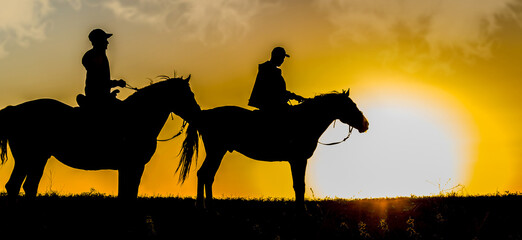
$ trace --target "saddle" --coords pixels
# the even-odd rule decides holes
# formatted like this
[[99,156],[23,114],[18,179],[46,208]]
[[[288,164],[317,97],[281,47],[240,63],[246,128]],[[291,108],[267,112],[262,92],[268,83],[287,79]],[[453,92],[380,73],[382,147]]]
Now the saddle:
[[90,135],[91,133],[96,135],[109,133],[121,128],[122,116],[123,113],[122,108],[122,101],[116,98],[98,99],[93,99],[82,94],[78,94],[76,100],[79,106],[76,109],[80,125],[84,127],[86,131],[85,133]]
[[257,125],[260,130],[264,132],[273,132],[286,133],[290,135],[294,135],[296,130],[295,128],[295,124],[298,123],[294,113],[289,107],[284,109],[266,110],[253,110],[250,115],[250,119],[246,120],[251,124]]

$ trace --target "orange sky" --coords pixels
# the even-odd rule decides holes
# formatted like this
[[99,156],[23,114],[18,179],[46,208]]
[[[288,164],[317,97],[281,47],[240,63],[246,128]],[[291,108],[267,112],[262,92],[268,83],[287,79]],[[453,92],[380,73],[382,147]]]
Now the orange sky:
[[[351,96],[370,121],[370,131],[364,134],[354,133],[347,142],[332,147],[319,146],[307,169],[307,196],[372,197],[406,195],[428,195],[462,184],[465,192],[472,194],[522,190],[522,179],[518,173],[522,168],[522,153],[518,146],[522,141],[520,95],[522,69],[518,66],[522,57],[522,5],[516,0],[476,0],[400,1],[320,0],[292,1],[218,0],[207,1],[169,0],[143,1],[7,0],[0,10],[0,108],[39,98],[54,98],[74,106],[76,94],[83,92],[85,71],[81,64],[81,56],[91,47],[86,35],[94,28],[102,28],[115,35],[110,39],[108,54],[113,79],[122,78],[134,86],[146,86],[156,75],[192,75],[191,87],[203,109],[226,105],[246,106],[259,64],[267,60],[273,46],[284,46],[291,56],[282,66],[288,89],[307,97],[330,91],[351,88]],[[214,185],[214,195],[218,197],[292,197],[293,193],[288,164],[253,161],[237,153],[226,154]],[[183,186],[178,185],[174,172],[181,139],[158,144],[157,153],[146,167],[139,194],[195,196],[196,175],[194,171]],[[115,171],[85,171],[72,169],[52,159],[48,162],[39,190],[44,192],[50,189],[64,193],[79,193],[93,189],[110,194],[116,194],[117,176]],[[344,137],[346,126],[337,125],[325,133],[323,140],[334,141]],[[181,119],[168,120],[160,138],[168,137],[180,127]],[[0,186],[6,183],[13,166],[12,157],[0,170]],[[130,95],[132,91],[123,89],[120,98]]]

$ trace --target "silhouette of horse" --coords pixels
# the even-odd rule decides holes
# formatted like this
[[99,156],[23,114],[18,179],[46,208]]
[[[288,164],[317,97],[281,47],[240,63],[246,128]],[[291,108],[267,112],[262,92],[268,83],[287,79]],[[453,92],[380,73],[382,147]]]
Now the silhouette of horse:
[[122,199],[136,199],[145,164],[149,162],[157,147],[157,137],[172,111],[190,123],[192,115],[200,110],[189,85],[190,76],[186,79],[180,78],[167,79],[138,90],[111,111],[91,112],[71,107],[53,99],[40,99],[23,103],[16,106],[9,106],[0,111],[0,148],[2,164],[7,160],[7,144],[8,142],[15,161],[14,168],[7,183],[6,188],[10,201],[15,200],[25,179],[23,187],[27,198],[34,198],[47,161],[52,156],[70,167],[87,170],[113,169],[118,171],[118,197]]
[[[368,121],[350,98],[349,99],[349,90],[341,93],[333,93],[321,95],[306,100],[301,104],[289,108],[288,112],[265,112],[257,110],[253,111],[233,106],[227,106],[201,111],[187,130],[181,153],[181,160],[178,166],[180,173],[180,181],[184,181],[188,174],[193,156],[198,153],[198,131],[202,138],[206,152],[206,157],[201,167],[198,171],[197,206],[211,208],[212,196],[212,186],[215,175],[226,152],[237,151],[250,158],[265,161],[289,161],[291,168],[296,206],[301,209],[304,205],[305,181],[305,172],[307,161],[312,155],[316,148],[319,138],[331,123],[336,119],[357,129],[361,133],[367,131],[369,125]],[[207,196],[204,202],[204,192]]]

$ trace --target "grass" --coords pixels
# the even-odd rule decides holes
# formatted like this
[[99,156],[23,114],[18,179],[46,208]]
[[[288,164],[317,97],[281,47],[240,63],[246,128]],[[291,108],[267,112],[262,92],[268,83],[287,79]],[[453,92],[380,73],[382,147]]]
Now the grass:
[[293,202],[280,199],[216,199],[214,212],[198,211],[195,207],[195,200],[191,198],[160,197],[142,198],[131,204],[124,204],[116,198],[100,194],[93,190],[91,192],[77,195],[63,196],[53,193],[41,195],[33,202],[28,202],[21,198],[15,207],[7,207],[5,194],[0,194],[0,232],[7,236],[33,237],[90,237],[102,238],[127,236],[158,239],[204,239],[210,237],[214,239],[522,239],[522,195],[508,193],[483,196],[457,196],[453,194],[446,194],[442,196],[345,200],[347,199],[330,199],[306,201],[306,214],[298,214],[294,211]]

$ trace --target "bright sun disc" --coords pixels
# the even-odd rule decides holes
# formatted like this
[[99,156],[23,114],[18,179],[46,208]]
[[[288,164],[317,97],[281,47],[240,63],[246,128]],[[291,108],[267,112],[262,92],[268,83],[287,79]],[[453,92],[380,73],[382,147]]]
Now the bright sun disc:
[[[348,198],[387,197],[436,194],[453,187],[465,180],[466,174],[462,169],[470,155],[466,134],[462,134],[464,124],[459,116],[447,117],[455,114],[454,107],[443,99],[444,95],[431,90],[416,87],[416,94],[405,94],[400,91],[393,91],[387,87],[387,91],[371,90],[354,100],[363,104],[358,104],[371,124],[368,133],[360,134],[356,131],[346,142],[333,146],[319,146],[310,162],[310,184],[316,197],[339,197]],[[324,143],[342,139],[349,126],[337,122],[334,129],[332,124],[321,138]]]

